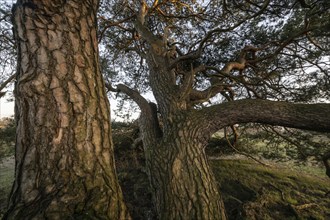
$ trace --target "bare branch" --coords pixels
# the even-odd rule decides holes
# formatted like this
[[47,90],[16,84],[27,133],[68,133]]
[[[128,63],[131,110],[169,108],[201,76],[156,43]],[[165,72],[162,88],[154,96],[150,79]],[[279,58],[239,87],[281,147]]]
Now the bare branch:
[[127,31],[132,32],[133,30],[128,29],[122,26],[121,24],[126,22],[134,18],[135,16],[136,15],[131,15],[133,16],[130,16],[119,21],[116,21],[112,22],[105,18],[101,16],[102,17],[98,17],[101,19],[105,22],[107,23],[101,32],[98,40],[100,43],[106,30],[110,28],[110,27],[114,27],[114,26]]
[[[15,79],[16,75],[17,74],[14,74],[12,75],[6,80],[0,84],[0,91],[1,91],[10,83]],[[5,94],[5,92],[2,92],[0,95],[0,97],[4,96]]]
[[[144,142],[151,142],[156,140],[160,137],[162,136],[162,131],[160,127],[158,118],[157,113],[157,105],[151,102],[149,103],[144,97],[140,95],[140,93],[130,88],[123,84],[119,84],[115,90],[115,91],[120,92],[122,92],[129,96],[131,99],[137,103],[141,111],[140,120],[140,127],[142,128],[143,132],[142,134],[146,133],[149,134],[144,137],[143,138]],[[146,144],[152,144],[150,143],[143,143]]]
[[[224,132],[225,138],[228,144],[235,152],[248,158],[251,159],[260,164],[267,167],[271,167],[270,165],[263,162],[249,154],[238,150],[235,146],[235,143],[232,144],[228,137],[228,135],[225,127]],[[237,142],[238,134],[234,126],[230,126],[230,127],[234,133],[234,137]]]
[[147,100],[142,96],[141,97],[140,93],[130,88],[123,84],[118,84],[117,87],[116,91],[118,92],[122,92],[129,96],[133,101],[137,103],[141,110],[141,111],[149,106],[149,104]]
[[193,64],[192,63],[190,69],[192,70],[189,72],[185,72],[184,75],[184,79],[180,89],[180,100],[185,100],[189,95],[191,93],[194,82],[194,78],[197,72],[204,71],[205,69],[204,65],[201,65],[196,68],[193,68]]
[[234,124],[254,122],[263,124],[276,125],[295,128],[326,132],[330,131],[330,104],[296,104],[285,102],[262,100],[244,99],[246,100],[237,100],[216,105],[202,109],[196,113],[195,117],[199,117],[203,128],[209,128],[202,130],[211,134],[226,126]]

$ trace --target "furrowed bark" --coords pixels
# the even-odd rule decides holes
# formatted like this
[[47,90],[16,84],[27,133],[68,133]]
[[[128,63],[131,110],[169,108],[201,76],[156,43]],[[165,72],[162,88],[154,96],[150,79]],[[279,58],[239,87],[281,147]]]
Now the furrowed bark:
[[183,119],[175,118],[175,126],[171,127],[171,132],[155,145],[150,147],[146,157],[147,169],[149,173],[151,186],[159,219],[226,219],[225,210],[219,190],[213,174],[207,161],[206,155],[204,151],[205,142],[196,138],[198,129],[192,123],[188,122]]
[[110,115],[109,105],[105,91],[104,84],[99,68],[97,39],[96,32],[96,14],[98,1],[51,1],[44,0],[40,1],[18,1],[13,10],[13,20],[18,53],[17,81],[15,87],[17,131],[16,146],[16,164],[15,179],[10,198],[8,209],[4,219],[129,219],[129,217],[117,179],[114,165],[113,146],[111,138]]
[[[146,165],[149,176],[154,199],[159,219],[226,219],[225,211],[217,184],[207,162],[204,150],[205,144],[204,139],[198,139],[196,135],[199,127],[195,127],[195,124],[187,121],[184,111],[187,109],[186,100],[181,98],[179,87],[171,83],[172,72],[168,68],[166,59],[152,50],[150,51],[147,61],[150,69],[150,83],[157,101],[163,124],[163,136],[153,141],[148,140],[151,137],[144,133],[143,127],[143,123],[139,124],[142,132],[142,139],[145,147]],[[141,122],[145,120],[142,118]]]
[[226,219],[225,211],[218,187],[211,169],[207,161],[203,146],[184,128],[180,128],[177,130],[173,130],[174,134],[167,139],[164,139],[152,152],[151,158],[148,158],[149,170],[151,177],[151,188],[154,196],[157,213],[159,214],[159,219]]

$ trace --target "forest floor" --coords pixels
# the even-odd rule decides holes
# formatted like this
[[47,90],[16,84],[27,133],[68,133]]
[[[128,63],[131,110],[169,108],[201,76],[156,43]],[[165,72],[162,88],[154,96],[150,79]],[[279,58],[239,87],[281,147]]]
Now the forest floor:
[[220,186],[229,219],[325,219],[330,219],[330,179],[325,175],[320,175],[319,169],[309,167],[307,171],[298,170],[296,166],[293,168],[284,164],[271,164],[266,167],[250,160],[241,160],[219,159],[210,161],[212,167]]
[[[224,201],[229,220],[238,220],[243,219],[254,220],[279,219],[277,220],[312,219],[325,220],[330,218],[330,180],[325,174],[322,168],[306,166],[297,166],[287,163],[275,163],[274,161],[264,160],[263,162],[268,164],[268,166],[262,165],[239,155],[233,155],[222,157],[214,157],[210,158],[210,163],[219,185]],[[143,166],[138,166],[138,161],[134,162],[134,154],[129,160],[120,160],[117,164],[118,176],[129,208],[134,219],[154,219],[154,214],[152,207],[151,196],[148,185],[148,179]]]
[[[323,175],[318,168],[309,168],[303,171],[284,164],[280,165],[267,163],[271,166],[264,166],[253,161],[235,156],[216,158],[210,158],[210,164],[217,179],[221,190],[229,219],[305,219],[330,219],[330,179]],[[125,199],[132,215],[134,219],[154,219],[155,217],[153,210],[150,191],[148,185],[148,180],[141,161],[136,160],[134,166],[132,166],[132,158],[124,161],[121,157],[117,165],[119,179],[123,189]],[[14,157],[8,157],[0,160],[0,219],[5,209],[7,199],[10,191],[14,173]]]
[[10,192],[14,178],[14,173],[15,161],[14,156],[9,156],[11,157],[0,158],[0,219],[2,219],[2,215],[4,211],[6,208],[8,196]]

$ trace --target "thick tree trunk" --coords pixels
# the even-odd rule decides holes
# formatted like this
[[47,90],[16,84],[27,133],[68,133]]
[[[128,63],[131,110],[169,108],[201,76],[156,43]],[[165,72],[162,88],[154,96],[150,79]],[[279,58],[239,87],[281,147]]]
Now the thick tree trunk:
[[17,139],[16,146],[16,165],[15,180],[10,199],[8,210],[4,219],[129,219],[115,172],[111,134],[109,105],[98,65],[98,50],[96,32],[96,14],[98,1],[59,1],[18,1],[13,10],[13,18],[18,50],[18,68],[15,92],[16,96]]
[[219,192],[218,185],[207,161],[206,155],[204,151],[204,143],[196,138],[196,130],[188,125],[176,123],[168,135],[163,137],[159,143],[150,147],[146,147],[146,154],[147,168],[150,177],[151,187],[153,194],[159,219],[165,220],[170,219],[226,219],[225,211],[221,196]]
[[163,220],[172,219],[198,219],[203,220],[222,219],[226,219],[225,210],[219,190],[213,174],[208,164],[204,149],[207,139],[206,137],[199,138],[200,129],[199,122],[195,123],[189,120],[186,102],[186,88],[181,87],[176,85],[174,72],[168,70],[170,60],[156,49],[159,45],[153,45],[147,57],[147,62],[150,69],[150,83],[158,104],[158,110],[161,116],[163,128],[161,133],[159,132],[153,135],[152,131],[159,130],[157,123],[151,122],[158,120],[155,111],[152,115],[149,108],[131,95],[132,98],[138,102],[141,109],[141,116],[140,125],[145,151],[148,171],[153,195],[159,219]]

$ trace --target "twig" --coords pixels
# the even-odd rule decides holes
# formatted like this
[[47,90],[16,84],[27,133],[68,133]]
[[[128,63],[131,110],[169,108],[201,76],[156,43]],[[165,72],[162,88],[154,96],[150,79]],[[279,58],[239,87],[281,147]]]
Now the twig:
[[241,155],[246,156],[246,157],[251,159],[257,162],[258,163],[262,164],[262,165],[267,167],[271,167],[271,165],[264,163],[251,155],[240,151],[236,148],[235,147],[230,141],[227,134],[226,130],[225,128],[225,133],[224,131],[225,137],[229,146],[237,153]]
[[315,206],[319,206],[315,203],[308,203],[306,204],[294,206],[296,207],[294,208],[300,210],[310,208]]

